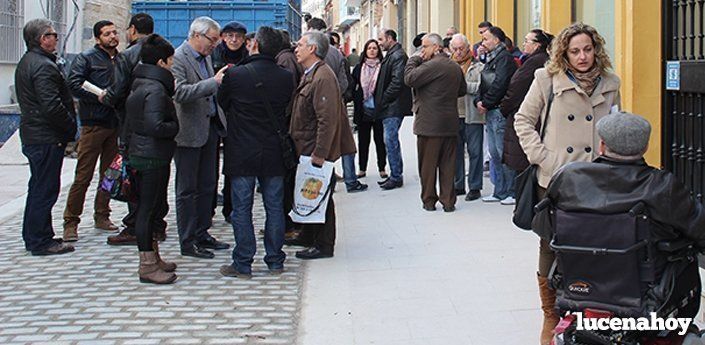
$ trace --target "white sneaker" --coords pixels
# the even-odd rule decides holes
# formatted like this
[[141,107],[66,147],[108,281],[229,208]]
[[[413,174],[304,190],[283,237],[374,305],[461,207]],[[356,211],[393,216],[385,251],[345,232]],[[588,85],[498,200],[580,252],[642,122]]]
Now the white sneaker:
[[490,195],[482,198],[482,201],[485,202],[491,203],[492,202],[498,202],[502,201],[498,198],[492,195]]
[[516,202],[515,198],[510,196],[500,201],[502,202],[499,202],[503,205],[515,205]]

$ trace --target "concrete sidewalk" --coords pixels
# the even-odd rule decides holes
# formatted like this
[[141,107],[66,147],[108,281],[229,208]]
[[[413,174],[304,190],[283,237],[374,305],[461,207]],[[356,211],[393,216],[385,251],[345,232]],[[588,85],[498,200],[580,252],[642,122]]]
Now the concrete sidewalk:
[[[380,344],[390,345],[429,344],[537,344],[541,317],[535,272],[538,254],[538,239],[534,234],[514,227],[510,220],[513,207],[459,199],[455,213],[444,213],[441,208],[434,212],[422,210],[416,154],[416,139],[412,132],[412,118],[406,118],[402,127],[402,149],[404,157],[404,188],[383,192],[375,182],[377,178],[374,167],[375,157],[370,157],[369,177],[362,180],[370,186],[369,191],[348,195],[341,184],[335,196],[337,209],[338,239],[334,259],[309,262],[304,288],[304,298],[298,343],[307,345]],[[491,194],[493,186],[485,178],[483,195]]]

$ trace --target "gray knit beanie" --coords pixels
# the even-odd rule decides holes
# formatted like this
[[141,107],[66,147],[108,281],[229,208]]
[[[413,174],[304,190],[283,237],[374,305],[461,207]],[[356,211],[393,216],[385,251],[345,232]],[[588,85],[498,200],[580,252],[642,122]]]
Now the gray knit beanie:
[[626,156],[634,156],[643,154],[647,147],[651,131],[651,127],[648,121],[642,117],[631,113],[614,113],[603,118],[596,124],[599,137],[604,141],[609,150],[619,155]]

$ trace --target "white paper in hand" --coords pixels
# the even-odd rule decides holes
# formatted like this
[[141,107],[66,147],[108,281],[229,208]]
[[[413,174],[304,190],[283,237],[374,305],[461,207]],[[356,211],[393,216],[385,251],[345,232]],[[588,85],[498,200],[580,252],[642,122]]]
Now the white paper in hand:
[[93,94],[97,96],[101,96],[104,92],[104,89],[102,89],[95,85],[87,81],[83,81],[85,82],[82,85],[82,89]]

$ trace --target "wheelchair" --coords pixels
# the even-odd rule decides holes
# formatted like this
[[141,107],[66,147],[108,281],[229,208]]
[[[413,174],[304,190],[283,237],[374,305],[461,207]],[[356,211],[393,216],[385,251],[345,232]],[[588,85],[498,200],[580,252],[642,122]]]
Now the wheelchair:
[[694,318],[700,306],[701,290],[697,258],[699,251],[692,242],[682,238],[655,241],[652,234],[658,233],[660,225],[650,219],[645,205],[641,202],[622,213],[611,214],[565,211],[554,207],[550,199],[545,198],[535,208],[536,214],[535,223],[541,214],[552,230],[550,244],[557,257],[549,275],[549,283],[556,292],[556,309],[562,318],[554,332],[553,345],[687,345],[705,344],[700,331],[692,324],[686,335],[679,336],[677,331],[597,330],[578,329],[575,312],[581,312],[584,318],[649,318],[653,312],[660,318]]

